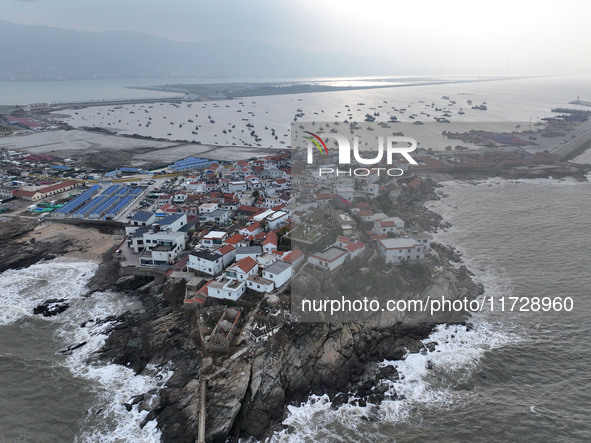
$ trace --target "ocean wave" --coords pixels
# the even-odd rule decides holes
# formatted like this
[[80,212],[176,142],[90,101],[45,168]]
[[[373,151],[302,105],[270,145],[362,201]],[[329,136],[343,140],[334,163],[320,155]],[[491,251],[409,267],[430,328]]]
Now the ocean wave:
[[[86,285],[98,267],[96,263],[58,259],[47,262],[41,262],[24,269],[6,271],[0,275],[0,325],[7,326],[28,319],[54,322],[57,327],[54,334],[65,350],[72,346],[81,346],[68,352],[63,363],[74,377],[89,380],[97,400],[87,412],[81,411],[80,431],[76,438],[76,442],[113,442],[117,441],[136,442],[160,442],[160,433],[154,420],[149,422],[141,429],[140,424],[149,412],[140,410],[137,404],[128,412],[124,405],[135,395],[146,394],[146,401],[150,402],[172,374],[169,367],[158,368],[153,366],[147,367],[143,375],[138,375],[130,368],[114,364],[94,363],[96,354],[104,344],[115,322],[104,320],[115,317],[129,311],[138,311],[142,309],[142,303],[132,297],[114,292],[96,292],[89,296],[84,296],[87,291]],[[66,311],[53,317],[44,317],[33,314],[33,309],[40,303],[51,298],[63,298],[71,305]]]
[[67,356],[66,363],[73,375],[93,381],[98,399],[82,421],[82,432],[77,436],[76,441],[85,442],[135,441],[142,442],[160,442],[160,431],[156,429],[156,421],[149,421],[143,429],[139,426],[149,411],[140,411],[137,404],[128,412],[123,403],[129,403],[132,397],[152,391],[152,395],[157,395],[156,390],[162,387],[173,373],[169,368],[148,367],[143,375],[138,375],[130,368],[115,364],[89,363],[93,356],[100,350],[108,336],[108,331],[114,326],[114,322],[99,321],[109,316],[117,316],[129,311],[141,310],[141,302],[115,292],[99,292],[77,303],[71,308],[70,321],[57,332],[66,343],[87,343]]
[[[423,341],[428,347],[419,353],[409,353],[400,361],[382,361],[381,366],[395,366],[399,375],[399,380],[383,380],[390,388],[386,396],[397,400],[384,400],[379,406],[369,403],[364,407],[357,406],[351,402],[334,409],[328,396],[311,396],[299,406],[289,406],[287,416],[283,423],[288,428],[273,435],[272,442],[333,441],[349,441],[356,438],[367,440],[369,434],[376,441],[393,439],[389,425],[403,423],[413,426],[422,426],[421,409],[454,408],[470,403],[478,395],[470,390],[456,389],[457,386],[468,381],[478,369],[480,361],[487,351],[526,339],[525,333],[503,316],[485,311],[471,316],[470,326],[454,325],[440,325]],[[456,205],[461,203],[448,194],[455,194],[455,189],[475,185],[469,182],[447,182],[439,192],[445,198],[429,204],[429,208],[440,215],[452,225],[434,234],[434,241],[451,246],[461,254],[463,263],[474,273],[473,279],[484,286],[484,296],[489,297],[509,296],[513,293],[512,284],[501,266],[490,257],[470,256],[457,242],[461,229]],[[487,179],[478,184],[494,186],[505,186],[513,183],[504,179]],[[569,180],[555,180],[553,184],[571,184]],[[536,183],[538,180],[528,180],[524,183]],[[334,428],[341,428],[343,432],[334,432]],[[368,428],[368,420],[375,424]],[[359,427],[365,430],[360,435]]]
[[[476,394],[468,390],[455,389],[457,386],[469,380],[477,369],[480,361],[487,351],[519,341],[519,336],[487,321],[476,321],[469,327],[458,325],[439,325],[427,339],[422,341],[426,344],[435,343],[433,350],[419,353],[409,353],[404,359],[396,361],[382,361],[381,366],[391,365],[398,370],[399,380],[382,380],[390,386],[385,398],[397,396],[397,400],[385,400],[379,405],[368,403],[365,407],[357,406],[353,401],[334,409],[328,396],[311,396],[299,406],[288,406],[288,414],[283,423],[288,428],[275,434],[271,442],[336,441],[349,441],[356,438],[367,442],[368,432],[375,441],[382,439],[392,440],[393,436],[384,434],[386,426],[382,428],[381,424],[392,425],[403,423],[413,426],[420,426],[422,422],[421,409],[452,408],[462,406],[474,400]],[[368,431],[368,420],[375,424]],[[338,435],[333,431],[337,428],[341,430]]]
[[[97,263],[54,260],[49,262],[41,262],[24,269],[14,270],[7,270],[0,275],[0,325],[10,324],[33,315],[34,308],[47,299],[58,298],[68,301],[81,297],[85,291],[87,282],[97,269]],[[51,321],[61,321],[55,317],[39,317]]]

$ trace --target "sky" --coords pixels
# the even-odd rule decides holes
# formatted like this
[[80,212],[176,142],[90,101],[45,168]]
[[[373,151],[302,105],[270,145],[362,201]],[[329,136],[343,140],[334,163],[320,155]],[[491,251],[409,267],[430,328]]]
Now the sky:
[[216,1],[184,0],[0,0],[1,19],[22,24],[36,24],[87,31],[131,30],[181,41],[199,41],[220,38],[255,39],[283,48],[296,48],[314,52],[340,52],[381,56],[424,71],[464,73],[518,73],[554,71],[575,72],[591,72],[591,59],[588,49],[591,45],[591,27],[587,24],[591,11],[591,2],[567,0],[556,1],[484,0],[418,0],[414,1],[384,0],[349,1],[345,0],[222,0]]

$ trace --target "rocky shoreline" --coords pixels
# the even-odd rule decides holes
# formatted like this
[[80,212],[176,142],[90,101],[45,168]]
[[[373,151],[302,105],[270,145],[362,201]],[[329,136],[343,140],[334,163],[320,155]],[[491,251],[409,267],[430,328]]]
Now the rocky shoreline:
[[[437,324],[431,323],[382,325],[360,324],[307,324],[295,323],[286,325],[264,345],[252,347],[238,356],[204,356],[192,327],[194,314],[181,311],[182,288],[165,285],[161,290],[156,286],[146,287],[144,282],[135,292],[147,308],[144,314],[124,317],[110,336],[101,354],[101,358],[131,366],[140,373],[147,363],[159,364],[172,363],[175,372],[145,419],[157,419],[163,441],[196,441],[199,404],[198,392],[199,376],[208,377],[206,441],[236,441],[240,438],[252,437],[262,440],[283,429],[287,405],[300,404],[313,394],[328,394],[334,408],[348,402],[363,406],[369,403],[377,405],[387,399],[384,380],[397,380],[398,374],[394,368],[377,366],[382,360],[401,360],[408,352],[421,352],[435,344],[423,342]],[[434,243],[433,248],[442,260],[456,265],[446,267],[445,284],[432,284],[423,289],[462,296],[475,297],[482,293],[482,287],[474,283],[468,270],[461,263],[461,257],[451,248]],[[435,191],[437,183],[431,182],[417,193],[403,193],[398,197],[397,208],[402,217],[409,217],[418,228],[432,231],[442,226],[442,218],[424,207],[426,201],[440,198]],[[589,168],[576,166],[562,170],[552,169],[554,178],[574,176],[578,180],[584,180]],[[507,171],[503,178],[514,179],[548,177],[550,171]],[[479,174],[464,174],[453,179],[469,180],[489,178]]]
[[18,269],[30,266],[42,260],[50,260],[62,255],[68,253],[72,244],[68,242],[62,241],[57,239],[45,242],[5,242],[0,249],[0,272],[10,269]]
[[[193,312],[183,311],[184,284],[154,283],[142,277],[119,277],[111,255],[107,252],[99,269],[89,284],[89,292],[108,289],[122,291],[138,297],[144,306],[143,313],[126,314],[116,319],[115,325],[97,359],[131,367],[140,375],[149,363],[158,366],[171,365],[175,373],[149,407],[138,401],[139,407],[149,411],[143,424],[156,418],[164,441],[194,441],[196,437],[199,405],[199,376],[207,377],[207,441],[225,441],[245,437],[263,439],[282,429],[287,405],[302,403],[312,394],[328,394],[335,408],[348,401],[363,406],[369,403],[379,405],[386,397],[384,379],[397,380],[398,374],[393,367],[380,368],[377,364],[385,359],[400,360],[409,352],[420,352],[426,345],[421,341],[429,336],[436,324],[428,323],[383,325],[379,324],[310,324],[296,323],[286,324],[264,344],[226,355],[206,354],[200,345]],[[445,276],[423,287],[422,293],[435,292],[458,296],[476,297],[483,289],[472,281],[466,267],[447,266]],[[400,206],[402,211],[416,214],[415,222],[423,228],[435,228],[442,219],[424,208],[424,201],[437,198],[432,184],[411,198],[404,194]],[[452,249],[435,244],[434,248],[442,260],[457,262],[461,259]],[[127,404],[133,406],[134,398]]]
[[[432,332],[435,323],[399,324],[388,326],[361,324],[307,324],[295,323],[285,326],[262,346],[253,346],[237,357],[218,355],[205,356],[192,332],[193,314],[182,311],[181,302],[184,289],[180,284],[155,285],[134,279],[125,281],[127,291],[139,297],[146,309],[140,314],[126,314],[116,319],[115,325],[97,359],[131,367],[140,375],[149,363],[160,366],[172,363],[174,374],[151,407],[145,421],[157,419],[163,441],[194,441],[197,431],[199,400],[198,379],[201,374],[208,378],[207,414],[207,441],[225,441],[229,438],[248,437],[263,439],[282,429],[286,406],[303,402],[312,394],[328,394],[335,407],[349,401],[364,406],[368,403],[379,405],[386,397],[384,379],[397,380],[398,374],[393,367],[378,368],[377,363],[385,360],[400,360],[409,352],[419,352],[426,347],[422,341]],[[459,270],[451,278],[451,286],[460,293],[475,296],[481,291],[464,270]],[[116,288],[124,290],[117,282],[111,282]]]
[[[383,380],[397,380],[398,374],[393,367],[378,367],[379,361],[403,359],[408,352],[422,352],[435,344],[423,342],[437,324],[431,323],[381,325],[364,323],[328,324],[287,323],[265,343],[226,355],[204,354],[196,328],[196,312],[183,311],[184,283],[153,282],[145,277],[121,276],[112,249],[103,254],[100,266],[88,285],[88,294],[98,291],[115,290],[138,297],[143,305],[143,311],[101,320],[115,324],[95,359],[131,367],[138,375],[146,371],[147,364],[171,367],[174,373],[160,392],[151,392],[120,405],[130,411],[134,407],[148,412],[142,425],[156,419],[164,442],[196,441],[199,404],[199,377],[207,378],[207,441],[236,441],[240,437],[268,438],[273,432],[282,430],[287,405],[302,403],[312,394],[328,394],[334,408],[349,402],[363,406],[369,403],[378,405],[383,401],[397,397],[387,397]],[[0,252],[0,270],[23,268],[43,259],[47,260],[71,252],[76,243],[59,239],[23,242],[16,236],[3,240],[4,246]],[[421,295],[432,292],[464,297],[477,297],[483,289],[474,283],[468,270],[460,264],[461,259],[454,249],[433,243],[433,250],[446,265],[444,276],[421,287]],[[397,212],[418,228],[433,231],[442,225],[441,217],[424,208],[425,201],[439,198],[435,190],[437,182],[427,181],[426,185],[414,192],[405,189],[397,198]],[[584,168],[577,168],[576,179],[584,179]],[[51,311],[57,301],[47,301],[47,312]],[[454,178],[468,180],[488,177],[461,176]],[[525,178],[517,173],[515,178]]]

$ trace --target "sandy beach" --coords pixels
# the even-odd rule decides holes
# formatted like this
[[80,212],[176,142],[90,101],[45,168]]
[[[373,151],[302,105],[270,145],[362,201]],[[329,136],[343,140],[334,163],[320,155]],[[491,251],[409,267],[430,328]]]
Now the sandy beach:
[[83,227],[79,227],[72,225],[48,222],[42,222],[31,231],[22,236],[19,240],[30,242],[33,238],[37,241],[44,242],[50,240],[70,241],[73,245],[69,248],[68,257],[74,259],[97,262],[101,262],[101,256],[116,244],[122,241],[123,237],[121,234],[117,235],[101,232],[95,228]]

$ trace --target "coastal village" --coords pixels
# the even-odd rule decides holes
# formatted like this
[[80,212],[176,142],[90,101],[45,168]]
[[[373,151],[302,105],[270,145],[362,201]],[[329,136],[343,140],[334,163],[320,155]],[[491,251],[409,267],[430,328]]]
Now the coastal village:
[[[145,275],[185,282],[184,308],[189,310],[198,309],[204,325],[202,339],[207,349],[224,350],[229,348],[238,329],[247,324],[246,339],[257,344],[275,332],[289,315],[289,294],[291,277],[304,267],[329,276],[345,263],[371,251],[379,253],[387,263],[423,261],[429,257],[430,242],[427,235],[405,229],[405,222],[395,215],[382,212],[368,203],[384,189],[377,174],[367,178],[321,181],[305,175],[297,176],[297,199],[292,188],[292,157],[288,151],[279,151],[275,155],[233,162],[220,162],[193,157],[180,160],[153,174],[135,168],[122,168],[108,172],[100,177],[80,170],[74,163],[47,156],[26,156],[14,151],[2,151],[5,184],[2,188],[5,209],[13,211],[16,201],[31,215],[37,215],[48,223],[59,222],[94,227],[102,223],[119,225],[125,229],[125,238],[117,247],[113,257],[120,263],[122,275]],[[314,224],[312,219],[329,219],[333,221],[325,227]],[[322,250],[310,252],[308,246],[322,244]],[[420,186],[420,180],[415,178],[407,186]],[[242,312],[246,307],[251,316],[247,319]]]
[[0,442],[211,443],[591,441],[589,371],[591,360],[583,347],[589,335],[591,222],[591,61],[587,56],[589,2],[339,2],[338,7],[326,2],[79,2],[7,1],[0,22],[0,324],[0,371],[3,383],[0,404]]
[[[386,206],[376,204],[380,195],[387,197],[394,187],[408,188],[411,192],[420,188],[424,178],[412,173],[399,182],[376,172],[364,177],[319,178],[307,170],[292,177],[292,156],[289,150],[277,151],[271,155],[235,161],[219,161],[198,157],[188,157],[154,170],[123,167],[108,171],[91,170],[78,160],[50,155],[29,155],[5,148],[2,152],[3,178],[3,212],[23,210],[49,223],[66,223],[94,227],[104,224],[124,229],[126,235],[114,252],[123,276],[139,275],[185,282],[184,308],[199,311],[201,339],[207,349],[228,350],[238,329],[248,326],[242,335],[250,342],[259,343],[275,332],[289,316],[291,279],[304,268],[330,278],[348,261],[379,257],[390,266],[403,262],[424,262],[430,258],[430,237],[400,218]],[[440,163],[425,151],[417,168],[419,174]],[[438,161],[454,164],[448,155]]]
[[[112,169],[92,169],[83,159],[58,157],[52,154],[33,154],[5,148],[1,151],[0,214],[20,213],[47,223],[63,223],[86,227],[110,226],[126,233],[112,256],[119,264],[122,277],[137,275],[185,283],[185,310],[198,310],[200,340],[206,349],[224,351],[240,343],[259,343],[278,330],[285,321],[290,321],[290,284],[295,276],[333,281],[343,266],[351,261],[368,264],[379,258],[388,266],[412,263],[428,264],[432,271],[438,262],[432,259],[431,239],[414,220],[404,220],[396,211],[397,195],[418,193],[432,175],[520,168],[528,170],[560,167],[561,152],[529,152],[524,147],[534,143],[537,136],[518,133],[496,134],[484,131],[461,133],[443,131],[448,139],[483,146],[478,150],[458,146],[441,151],[421,147],[416,151],[417,165],[410,168],[407,162],[396,165],[407,172],[398,178],[381,175],[379,163],[365,175],[320,177],[311,170],[298,168],[297,175],[291,173],[298,156],[289,150],[275,149],[268,155],[232,161],[190,156],[156,167],[130,167],[122,165]],[[47,104],[31,104],[4,118],[4,123],[25,131],[51,130],[39,116],[51,109]],[[566,113],[550,121],[544,129],[562,127],[575,117],[586,120],[588,113]],[[334,167],[339,161],[334,151],[322,159],[324,167]],[[346,121],[339,124],[353,131],[358,124]],[[395,121],[377,124],[389,129]],[[358,266],[364,273],[368,266]]]
[[[453,267],[447,259],[455,253],[432,243],[428,230],[438,225],[432,213],[422,214],[420,208],[436,182],[465,174],[470,177],[488,176],[492,173],[537,176],[572,174],[575,165],[563,162],[587,144],[589,133],[573,139],[554,151],[527,152],[528,137],[521,134],[497,135],[485,132],[451,133],[450,140],[479,144],[481,149],[465,149],[459,145],[441,151],[420,147],[412,154],[418,165],[394,164],[405,172],[400,178],[379,173],[388,165],[384,162],[371,166],[363,176],[336,174],[322,177],[311,167],[304,166],[298,152],[278,147],[267,154],[235,160],[214,159],[204,155],[186,155],[166,164],[142,165],[123,163],[97,168],[84,158],[60,156],[60,152],[31,153],[23,149],[4,147],[0,150],[0,220],[4,225],[47,226],[79,229],[88,233],[110,231],[118,241],[108,252],[106,260],[117,269],[117,288],[125,288],[126,282],[152,280],[135,290],[151,294],[159,305],[171,302],[161,293],[175,294],[176,312],[187,321],[186,335],[203,360],[197,375],[199,388],[194,397],[196,414],[204,421],[207,415],[213,434],[225,435],[230,431],[224,428],[240,410],[239,402],[229,410],[216,389],[232,363],[264,351],[271,355],[274,344],[294,328],[299,312],[293,313],[294,288],[317,297],[326,287],[357,298],[378,291],[386,295],[403,287],[411,294],[427,281],[445,280],[443,274]],[[333,150],[321,158],[322,166],[329,169],[338,165],[338,156]],[[212,420],[218,411],[233,417],[229,420]],[[199,441],[204,441],[205,423],[199,421]],[[153,410],[144,420],[143,425],[155,417]],[[35,118],[29,111],[20,118]]]

